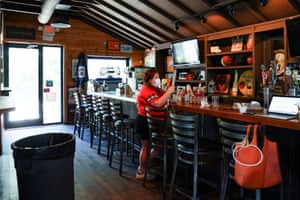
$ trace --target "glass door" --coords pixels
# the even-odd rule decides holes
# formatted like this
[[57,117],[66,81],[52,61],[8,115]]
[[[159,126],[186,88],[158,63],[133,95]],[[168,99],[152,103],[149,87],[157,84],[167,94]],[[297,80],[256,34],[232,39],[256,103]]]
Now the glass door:
[[53,123],[57,123],[62,121],[62,82],[61,74],[62,64],[62,47],[55,47],[45,46],[42,48],[42,52],[43,78],[43,106],[42,110],[43,112],[43,123],[46,124]]
[[62,81],[61,68],[62,64],[62,47],[52,47],[39,45],[25,44],[13,44],[7,43],[5,46],[4,56],[5,78],[5,86],[9,87],[12,91],[10,94],[15,102],[16,110],[7,114],[5,118],[5,127],[9,128],[26,126],[39,125],[50,123],[57,123],[62,121],[62,99],[61,95]]

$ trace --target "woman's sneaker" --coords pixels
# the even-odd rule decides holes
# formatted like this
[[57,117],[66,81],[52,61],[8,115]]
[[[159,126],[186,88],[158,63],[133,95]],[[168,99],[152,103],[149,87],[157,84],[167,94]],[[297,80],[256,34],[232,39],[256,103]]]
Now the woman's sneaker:
[[156,177],[155,175],[148,173],[146,174],[145,171],[146,170],[137,170],[136,175],[136,179],[140,180],[144,180],[145,176],[145,173],[146,175],[146,179],[147,181],[151,181],[155,179]]

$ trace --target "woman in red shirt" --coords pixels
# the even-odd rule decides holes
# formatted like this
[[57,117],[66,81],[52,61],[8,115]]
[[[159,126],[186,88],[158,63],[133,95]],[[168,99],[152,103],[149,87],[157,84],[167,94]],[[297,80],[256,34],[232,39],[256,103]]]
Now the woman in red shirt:
[[[136,174],[136,178],[142,180],[144,179],[147,159],[148,146],[149,138],[149,132],[147,120],[145,110],[145,106],[155,108],[162,108],[167,105],[167,102],[169,98],[174,91],[174,86],[169,86],[167,90],[165,91],[160,88],[160,80],[158,72],[156,69],[150,69],[145,72],[143,81],[144,81],[141,89],[137,97],[137,121],[136,125],[137,129],[137,132],[141,134],[141,140],[142,148],[140,152],[139,161],[140,163]],[[149,159],[150,161],[157,156],[160,150],[154,149],[150,151]],[[154,176],[148,173],[146,179],[150,180],[154,179]]]

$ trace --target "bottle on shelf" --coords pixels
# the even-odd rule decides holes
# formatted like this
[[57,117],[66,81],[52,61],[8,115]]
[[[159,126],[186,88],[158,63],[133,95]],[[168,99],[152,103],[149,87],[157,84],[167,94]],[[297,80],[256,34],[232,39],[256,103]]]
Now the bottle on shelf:
[[238,92],[238,73],[236,68],[235,71],[235,72],[233,85],[231,95],[233,96],[237,96]]

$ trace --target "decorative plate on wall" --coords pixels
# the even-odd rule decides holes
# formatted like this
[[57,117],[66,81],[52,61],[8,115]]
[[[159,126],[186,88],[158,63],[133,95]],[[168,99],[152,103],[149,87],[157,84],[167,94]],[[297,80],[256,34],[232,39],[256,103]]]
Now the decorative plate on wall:
[[239,87],[238,87],[241,94],[245,96],[249,96],[253,95],[253,74],[252,70],[246,70],[248,71],[244,71],[239,78]]

